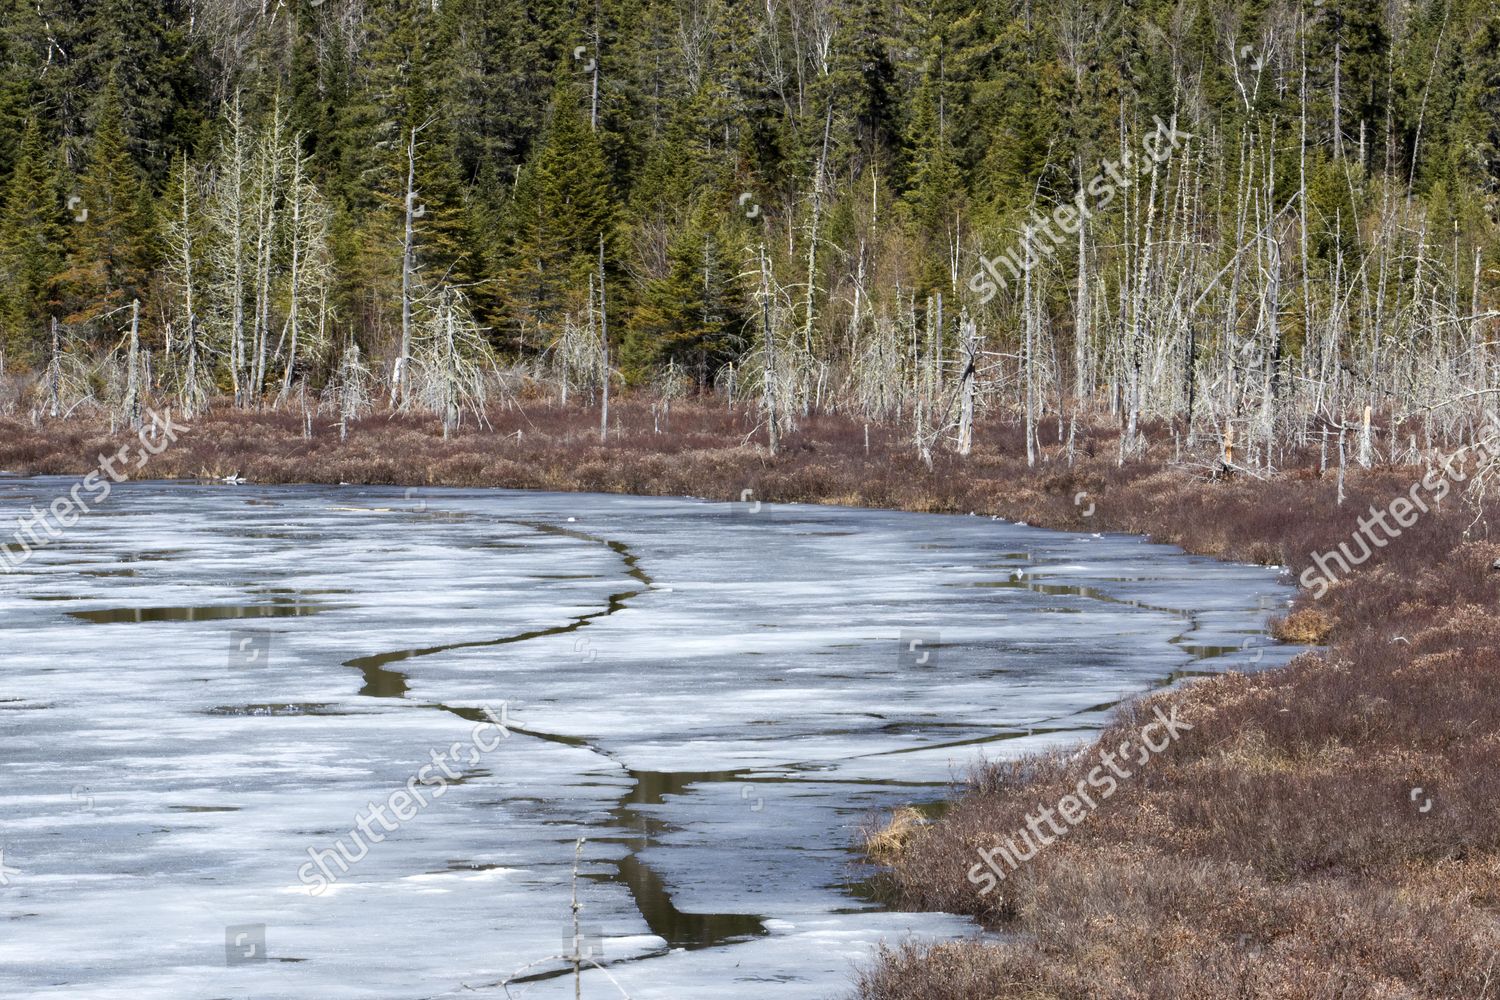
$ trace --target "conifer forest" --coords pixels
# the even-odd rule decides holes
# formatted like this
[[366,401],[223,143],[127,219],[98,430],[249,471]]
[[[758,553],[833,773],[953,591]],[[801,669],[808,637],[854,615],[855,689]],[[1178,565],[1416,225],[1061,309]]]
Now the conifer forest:
[[755,406],[772,437],[809,413],[840,412],[902,425],[917,452],[968,447],[975,413],[1010,413],[1025,421],[1027,445],[1104,409],[1122,423],[1121,454],[1139,449],[1142,421],[1161,417],[1186,438],[1227,435],[1263,463],[1283,441],[1348,426],[1350,451],[1371,448],[1363,409],[1392,412],[1407,450],[1474,414],[1452,397],[1494,386],[1500,155],[1500,13],[1486,0],[1249,2],[767,0],[764,4],[606,0],[580,5],[494,0],[13,0],[0,25],[0,328],[8,405],[46,421],[87,410],[138,413],[143,397],[168,399],[189,415],[214,401],[358,415],[374,408],[429,412],[456,426],[526,392],[578,399],[641,389],[659,398],[711,392]]

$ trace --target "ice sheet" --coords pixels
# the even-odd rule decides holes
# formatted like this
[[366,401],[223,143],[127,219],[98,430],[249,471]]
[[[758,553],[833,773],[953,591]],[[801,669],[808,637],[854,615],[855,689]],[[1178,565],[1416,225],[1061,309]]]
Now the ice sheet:
[[[877,940],[976,933],[956,916],[884,913],[853,890],[869,874],[851,849],[860,825],[882,809],[939,801],[976,761],[1084,739],[1119,699],[1206,672],[1276,666],[1294,652],[1264,639],[1265,622],[1292,594],[1273,570],[1219,563],[1129,537],[1048,532],[984,518],[651,498],[465,490],[130,484],[0,582],[0,838],[8,884],[0,886],[0,996],[413,998],[457,994],[505,995],[499,984],[519,970],[547,974],[570,945],[574,842],[585,837],[578,886],[584,928],[611,974],[632,997],[839,996]],[[298,870],[355,828],[357,812],[389,798],[455,743],[456,777],[375,844],[331,886],[315,894]],[[71,481],[0,479],[0,536],[32,503],[45,504]],[[479,708],[504,706],[507,733],[484,753],[472,748]],[[529,996],[564,996],[568,977],[528,982]],[[620,995],[597,970],[585,976],[585,996]]]

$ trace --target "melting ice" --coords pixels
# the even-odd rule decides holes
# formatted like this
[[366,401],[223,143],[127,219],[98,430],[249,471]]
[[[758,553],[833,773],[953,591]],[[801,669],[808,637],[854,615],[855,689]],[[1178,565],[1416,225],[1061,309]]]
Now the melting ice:
[[[204,997],[412,998],[463,995],[571,996],[571,907],[576,839],[586,838],[577,875],[582,937],[605,969],[584,975],[585,997],[838,997],[879,940],[972,936],[977,928],[954,915],[889,913],[864,898],[854,845],[860,825],[881,809],[941,801],[975,761],[1085,739],[1118,700],[1204,672],[1276,666],[1294,651],[1264,639],[1265,620],[1291,596],[1272,570],[1218,563],[1129,537],[1054,533],[982,518],[674,499],[515,492],[131,483],[0,583],[0,928],[0,995],[79,998]],[[319,892],[304,877],[310,853],[350,841],[356,822],[455,744],[466,749],[485,708],[504,712],[508,735],[456,756],[442,793],[390,827],[373,824],[360,861]],[[72,485],[64,479],[0,480],[0,530]]]

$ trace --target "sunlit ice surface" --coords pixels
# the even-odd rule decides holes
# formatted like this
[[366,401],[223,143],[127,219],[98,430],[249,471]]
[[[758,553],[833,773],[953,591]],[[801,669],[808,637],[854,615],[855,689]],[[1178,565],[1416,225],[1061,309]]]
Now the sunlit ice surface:
[[[878,942],[972,936],[979,928],[955,915],[893,913],[870,895],[857,847],[861,825],[899,805],[938,806],[975,763],[1085,740],[1121,700],[1207,673],[1275,667],[1297,652],[1264,636],[1292,593],[1274,569],[1220,563],[1126,536],[1049,532],[986,518],[683,499],[468,490],[126,483],[0,582],[0,996],[409,998],[462,995],[572,996],[572,953],[585,950],[584,996],[812,998],[840,994]],[[73,486],[60,479],[0,479],[0,540],[16,558],[15,521]],[[425,801],[364,837],[352,837],[370,805],[414,786]],[[355,858],[346,871],[326,860],[339,842]],[[439,797],[434,753],[448,766]],[[575,884],[581,947],[573,945]]]

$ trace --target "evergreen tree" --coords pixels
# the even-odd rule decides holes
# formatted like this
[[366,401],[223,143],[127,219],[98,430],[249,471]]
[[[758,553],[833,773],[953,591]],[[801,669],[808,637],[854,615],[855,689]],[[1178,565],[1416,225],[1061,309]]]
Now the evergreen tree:
[[[200,88],[193,79],[195,49],[186,27],[192,8],[183,0],[162,0],[148,4],[127,0],[97,0],[84,6],[66,60],[60,60],[64,76],[71,74],[70,84],[79,89],[66,100],[83,105],[107,87],[117,91],[119,129],[139,169],[159,181],[167,175],[173,150],[192,145],[205,118]],[[95,133],[102,123],[94,121]]]
[[35,4],[27,0],[0,0],[0,179],[8,178],[15,164],[28,122],[41,111],[38,81],[42,64],[45,30]]
[[[1500,192],[1500,10],[1493,9],[1480,16],[1479,29],[1465,42],[1462,63],[1466,70],[1459,87],[1451,145],[1452,174],[1456,180],[1478,185],[1493,201]],[[1500,213],[1493,206],[1489,212],[1493,220],[1500,221]]]
[[[1410,185],[1408,267],[1386,266],[1392,315],[1420,315],[1473,296],[1474,251],[1481,250],[1480,301],[1489,294],[1500,188],[1500,27],[1492,0],[1392,6],[1357,0],[1208,2],[1061,0],[1049,7],[988,0],[835,0],[814,4],[677,3],[664,0],[363,0],[359,4],[290,0],[267,5],[174,0],[0,0],[0,291],[12,357],[48,311],[85,321],[172,285],[169,238],[149,236],[152,207],[180,215],[181,170],[203,178],[203,321],[222,338],[225,264],[241,260],[241,298],[259,347],[280,332],[287,184],[256,201],[254,138],[234,219],[252,248],[223,255],[225,204],[208,109],[239,98],[244,137],[261,135],[278,100],[306,157],[295,159],[330,211],[326,317],[335,315],[382,362],[397,307],[442,285],[460,286],[476,320],[514,348],[545,350],[568,318],[584,330],[604,280],[611,330],[634,374],[671,361],[706,379],[740,332],[715,326],[729,258],[764,240],[782,328],[800,349],[860,351],[873,317],[897,315],[892,299],[963,286],[976,245],[1011,244],[1032,207],[1048,213],[1151,127],[1177,111],[1199,154],[1143,217],[1135,190],[1089,221],[1083,251],[1096,271],[1076,276],[1073,243],[1051,256],[1037,292],[1066,336],[1071,295],[1088,295],[1108,311],[1142,312],[1119,288],[1155,289],[1134,270],[1274,217],[1284,227],[1275,295],[1316,303],[1321,282],[1348,282],[1371,252],[1370,220]],[[1237,297],[1266,272],[1260,265],[1229,273],[1219,291]],[[1407,273],[1425,284],[1421,309],[1401,305]],[[1153,240],[1183,238],[1135,258],[1149,221]],[[37,233],[58,222],[47,253],[35,252]]]
[[150,262],[149,251],[150,214],[145,186],[128,148],[119,89],[112,80],[100,95],[96,129],[88,149],[88,166],[79,182],[76,200],[69,203],[77,211],[70,226],[66,267],[61,279],[68,322],[87,323],[144,295]]
[[[1306,43],[1310,83],[1313,127],[1320,144],[1341,152],[1347,159],[1355,159],[1361,134],[1365,137],[1366,155],[1384,155],[1388,43],[1382,6],[1362,0],[1327,0],[1310,11]],[[1427,78],[1427,66],[1421,66],[1422,79]]]
[[955,164],[942,102],[942,82],[930,74],[924,81],[917,98],[917,108],[911,130],[914,142],[912,175],[907,196],[916,240],[923,252],[917,268],[924,290],[946,290],[949,283],[946,262],[954,235],[955,215],[959,207],[961,177]]
[[738,268],[717,222],[727,211],[712,198],[702,198],[686,226],[679,231],[668,252],[669,273],[648,282],[633,316],[624,356],[629,376],[642,381],[651,370],[670,362],[690,372],[700,386],[708,386],[718,368],[734,354],[735,343],[747,321],[747,304],[737,276]]
[[561,313],[582,303],[589,275],[597,269],[600,237],[612,243],[615,211],[604,154],[595,133],[590,129],[579,85],[568,77],[564,68],[554,92],[551,115],[539,148],[522,169],[508,214],[511,241],[507,247],[504,293],[515,324],[511,332],[521,346],[541,347],[534,330],[550,336]]
[[38,360],[45,340],[46,318],[52,284],[60,263],[58,253],[62,235],[55,165],[43,142],[38,120],[28,119],[17,153],[0,218],[0,344],[9,360],[25,362]]

